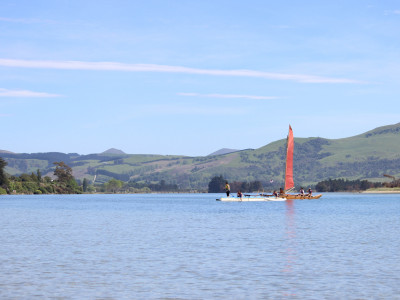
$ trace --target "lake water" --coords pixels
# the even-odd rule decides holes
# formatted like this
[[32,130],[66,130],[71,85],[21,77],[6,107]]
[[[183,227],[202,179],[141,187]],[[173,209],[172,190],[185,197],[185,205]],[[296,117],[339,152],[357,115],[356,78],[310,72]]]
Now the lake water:
[[147,195],[41,195],[0,197],[0,299],[7,299],[262,299],[400,299],[400,195],[325,194],[320,200],[295,200],[291,202],[216,202],[217,194],[153,194]]

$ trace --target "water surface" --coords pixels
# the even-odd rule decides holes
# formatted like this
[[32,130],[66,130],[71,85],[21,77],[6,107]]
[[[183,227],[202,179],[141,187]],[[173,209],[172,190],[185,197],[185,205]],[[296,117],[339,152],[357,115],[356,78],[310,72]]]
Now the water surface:
[[60,195],[0,196],[0,299],[60,298],[105,299],[400,299],[400,234],[400,195],[325,194],[320,200],[294,200],[290,202],[216,202],[217,194],[161,194],[157,195]]

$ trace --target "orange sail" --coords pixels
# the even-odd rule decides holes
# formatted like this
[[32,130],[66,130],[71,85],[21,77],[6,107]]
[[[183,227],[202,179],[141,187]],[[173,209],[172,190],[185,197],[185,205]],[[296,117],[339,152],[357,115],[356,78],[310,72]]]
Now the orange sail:
[[289,132],[287,140],[287,152],[286,161],[285,182],[285,191],[286,191],[294,187],[293,172],[293,161],[294,143],[293,132],[291,127],[289,124]]

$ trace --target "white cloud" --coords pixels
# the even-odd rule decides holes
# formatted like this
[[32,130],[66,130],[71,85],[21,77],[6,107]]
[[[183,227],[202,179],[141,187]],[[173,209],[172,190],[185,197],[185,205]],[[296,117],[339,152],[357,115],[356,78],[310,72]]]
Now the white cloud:
[[273,99],[277,99],[279,97],[267,96],[245,95],[225,94],[209,94],[189,93],[178,93],[178,95],[182,96],[197,97],[216,98],[229,98],[233,99],[235,98],[254,99],[269,100]]
[[8,89],[0,88],[0,97],[15,97],[34,98],[45,98],[60,97],[61,95],[45,93],[43,92],[37,92],[25,90],[10,90]]
[[44,23],[51,24],[55,23],[55,21],[49,20],[38,19],[26,18],[12,18],[0,17],[0,22],[4,22],[19,23],[29,24],[40,23]]
[[384,11],[384,15],[390,15],[394,14],[396,15],[400,14],[400,10],[398,9],[394,10],[386,10]]
[[176,115],[185,115],[183,116],[192,115],[190,116],[199,115],[217,116],[226,115],[236,115],[243,114],[243,110],[239,111],[235,108],[219,107],[214,107],[211,110],[210,107],[206,107],[196,106],[197,107],[178,105],[167,105],[159,104],[157,105],[145,105],[140,107],[136,107],[136,112],[135,114],[140,116],[152,114],[153,115],[169,115],[167,116]]
[[196,74],[201,75],[224,76],[249,77],[262,78],[276,80],[286,80],[307,83],[363,83],[360,81],[352,79],[317,76],[302,74],[296,74],[276,73],[252,70],[247,70],[243,69],[239,70],[229,70],[207,69],[192,68],[179,66],[160,65],[150,64],[129,64],[114,62],[95,62],[73,61],[50,61],[30,60],[0,59],[0,66],[7,67],[35,68],[73,70],[86,70],[109,71],[149,72],[181,73],[186,74]]
[[[117,118],[113,118],[107,121],[107,126],[116,125],[121,126],[125,126],[127,122],[135,119],[144,118],[148,119],[149,116],[158,118],[161,117],[173,118],[182,116],[184,117],[188,116],[193,117],[198,116],[202,117],[225,116],[236,116],[251,113],[246,108],[239,110],[232,107],[213,107],[211,110],[210,107],[204,107],[198,106],[194,107],[190,106],[167,104],[156,104],[152,105],[143,105],[135,106],[133,110],[128,110]],[[105,126],[104,121],[98,120],[83,124],[84,128],[89,129],[97,129],[99,130]]]

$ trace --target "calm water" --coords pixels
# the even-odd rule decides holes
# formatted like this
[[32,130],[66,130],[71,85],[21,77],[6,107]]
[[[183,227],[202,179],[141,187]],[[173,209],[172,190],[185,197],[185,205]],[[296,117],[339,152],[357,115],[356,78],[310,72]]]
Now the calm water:
[[0,299],[30,299],[34,298],[81,299],[400,299],[400,195],[325,194],[321,200],[295,200],[290,203],[285,202],[223,203],[215,201],[216,194],[200,194],[170,195],[94,195],[0,196]]

